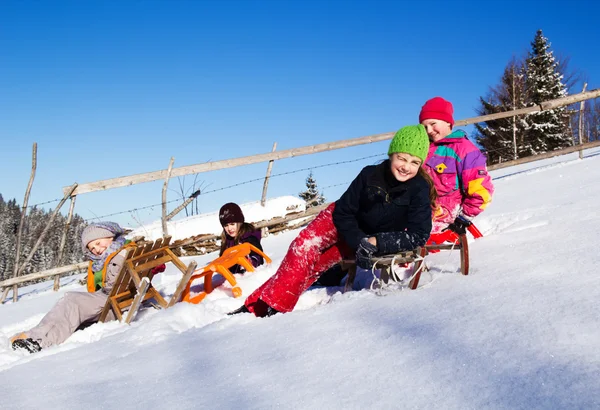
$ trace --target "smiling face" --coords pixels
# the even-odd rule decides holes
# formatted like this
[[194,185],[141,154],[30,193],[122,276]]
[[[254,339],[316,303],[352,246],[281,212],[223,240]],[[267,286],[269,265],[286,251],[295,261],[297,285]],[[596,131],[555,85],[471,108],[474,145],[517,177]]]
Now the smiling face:
[[414,177],[417,173],[423,161],[418,157],[405,153],[395,153],[390,155],[390,162],[391,172],[397,181],[404,182]]
[[101,238],[90,241],[87,246],[88,250],[93,254],[99,256],[103,254],[113,241],[113,237],[108,237],[104,238]]
[[233,237],[231,238],[236,238],[238,232],[241,224],[239,223],[229,223],[225,225],[224,224],[223,228],[228,236]]
[[420,123],[425,127],[427,134],[429,138],[432,142],[436,142],[444,138],[450,134],[452,129],[451,124],[447,122],[442,120],[434,119],[426,119]]

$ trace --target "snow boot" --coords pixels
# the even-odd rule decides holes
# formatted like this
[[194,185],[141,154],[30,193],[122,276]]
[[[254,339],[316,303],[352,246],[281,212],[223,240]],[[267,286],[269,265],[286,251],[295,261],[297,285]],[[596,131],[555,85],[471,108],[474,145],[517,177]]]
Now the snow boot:
[[[235,315],[241,313],[251,313],[245,305],[242,305],[241,307],[231,312],[227,313],[227,315]],[[272,316],[280,312],[270,306],[267,306],[267,310],[263,314],[258,317],[267,317]]]
[[42,349],[38,342],[30,338],[25,339],[17,339],[12,342],[12,346],[13,350],[21,350],[26,351],[30,353],[35,353],[41,351]]
[[233,315],[241,313],[251,313],[245,305],[242,305],[241,307],[235,310],[228,313],[226,314],[229,315]]
[[267,309],[266,313],[264,317],[269,317],[274,315],[280,312],[270,306]]

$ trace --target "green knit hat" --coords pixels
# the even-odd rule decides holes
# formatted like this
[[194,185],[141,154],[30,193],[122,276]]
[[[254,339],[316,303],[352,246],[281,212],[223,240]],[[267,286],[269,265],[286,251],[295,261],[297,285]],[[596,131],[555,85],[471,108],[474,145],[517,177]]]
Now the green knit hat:
[[406,153],[418,157],[424,162],[428,152],[430,143],[425,128],[421,125],[415,125],[411,126],[406,126],[397,131],[390,144],[388,154],[389,155],[396,153]]

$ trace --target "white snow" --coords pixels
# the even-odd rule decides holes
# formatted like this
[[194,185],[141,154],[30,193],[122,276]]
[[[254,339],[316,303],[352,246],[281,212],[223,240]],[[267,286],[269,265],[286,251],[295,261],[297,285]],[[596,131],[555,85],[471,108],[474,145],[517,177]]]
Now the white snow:
[[[76,333],[62,345],[31,355],[11,351],[7,338],[36,324],[65,291],[84,290],[74,277],[64,279],[60,292],[52,292],[52,281],[20,289],[20,302],[0,305],[0,407],[4,409],[34,408],[213,409],[363,409],[367,408],[454,409],[600,409],[600,286],[598,241],[600,186],[597,182],[600,150],[594,150],[578,161],[577,154],[495,171],[496,193],[492,205],[474,221],[485,236],[471,242],[471,274],[465,277],[458,273],[458,253],[442,252],[425,258],[432,274],[423,274],[419,290],[394,290],[380,296],[366,289],[342,294],[339,287],[306,291],[294,312],[261,319],[245,314],[226,317],[225,313],[239,307],[243,299],[234,299],[226,282],[198,305],[180,303],[167,310],[143,310],[130,326],[116,322],[95,325]],[[297,230],[262,239],[265,251],[274,262],[237,278],[246,296],[275,272]],[[180,221],[168,229],[183,237],[193,234],[220,232],[216,213]],[[172,266],[154,280],[154,285],[169,298],[181,274]],[[248,220],[266,219],[265,215],[250,216],[253,206],[242,206]],[[215,253],[196,258],[200,267],[215,257]]]

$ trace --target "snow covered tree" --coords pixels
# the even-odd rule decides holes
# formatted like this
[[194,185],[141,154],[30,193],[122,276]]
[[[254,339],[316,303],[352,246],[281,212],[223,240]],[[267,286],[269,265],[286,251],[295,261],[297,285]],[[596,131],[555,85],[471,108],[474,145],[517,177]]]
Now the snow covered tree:
[[[563,81],[563,76],[560,72],[559,65],[550,49],[550,44],[547,38],[543,36],[542,30],[538,30],[531,45],[531,50],[526,61],[526,68],[527,106],[533,106],[538,105],[545,101],[567,96],[567,89]],[[569,128],[569,112],[565,106],[553,109],[530,113],[525,116],[525,120],[529,126],[523,146],[523,156],[534,155],[563,148],[572,145],[572,139]]]
[[[476,131],[474,135],[477,142],[484,148],[491,163],[498,163],[504,161],[518,159],[523,149],[523,142],[527,127],[527,123],[520,117],[511,117],[484,122],[485,125],[475,123]],[[513,58],[506,67],[499,84],[490,90],[486,99],[480,97],[481,106],[478,110],[478,115],[485,115],[514,110],[526,107],[525,81],[525,71],[523,62]]]
[[[574,143],[584,143],[600,140],[600,103],[595,100],[587,100],[585,103],[583,112],[579,113],[580,103],[575,104],[574,109],[576,108],[577,114],[572,116],[571,123],[571,128],[573,129],[574,139]],[[579,136],[579,128],[580,114],[582,117],[583,135]]]
[[586,129],[588,130],[587,135],[589,141],[593,141],[600,140],[600,103],[596,100],[591,100],[589,106],[590,114],[588,118],[587,125]]
[[325,203],[325,197],[318,190],[317,183],[311,170],[306,180],[306,185],[307,189],[299,193],[299,197],[305,201],[307,209]]
[[[22,211],[14,199],[5,202],[0,194],[0,280],[6,279],[13,276],[16,248],[16,237]],[[60,242],[66,221],[65,217],[59,213],[50,227],[44,239],[24,271],[25,274],[56,267],[59,263],[57,259]],[[21,244],[20,262],[23,262],[28,255],[50,219],[51,213],[33,206],[26,216]],[[83,258],[80,242],[81,233],[86,225],[85,221],[75,213],[71,222],[67,236],[62,264],[63,265],[81,262]]]

